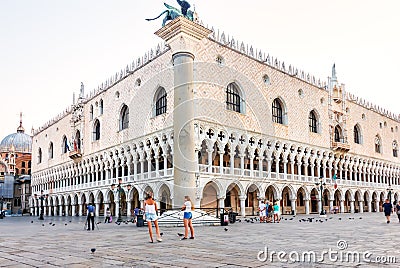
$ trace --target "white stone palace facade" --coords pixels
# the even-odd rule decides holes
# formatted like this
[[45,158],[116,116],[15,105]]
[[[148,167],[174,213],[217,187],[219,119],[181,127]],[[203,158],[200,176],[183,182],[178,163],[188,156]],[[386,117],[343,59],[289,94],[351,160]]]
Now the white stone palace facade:
[[[161,209],[181,207],[183,195],[189,194],[199,208],[208,211],[222,207],[231,208],[243,215],[255,215],[260,198],[280,202],[284,213],[317,213],[322,209],[337,208],[340,213],[350,212],[379,211],[384,199],[400,200],[400,165],[398,149],[400,117],[346,92],[344,84],[339,84],[334,66],[331,78],[325,83],[308,74],[218,32],[182,18],[177,18],[155,33],[166,41],[113,76],[95,90],[86,95],[82,86],[80,94],[71,107],[36,131],[33,138],[32,177],[33,194],[30,203],[32,213],[38,213],[40,191],[49,196],[44,200],[45,215],[85,215],[84,203],[95,202],[97,215],[102,216],[108,206],[116,216],[120,208],[123,215],[130,216],[134,207],[141,206],[145,193],[152,192]],[[111,184],[118,184],[120,179],[122,191],[111,190]],[[324,185],[320,195],[320,177]]]

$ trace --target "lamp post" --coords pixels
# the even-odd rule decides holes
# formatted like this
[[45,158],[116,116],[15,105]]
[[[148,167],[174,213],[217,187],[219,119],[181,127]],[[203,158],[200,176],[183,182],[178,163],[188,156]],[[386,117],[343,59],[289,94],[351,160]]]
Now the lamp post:
[[1,196],[0,203],[0,219],[3,219],[3,204],[4,198],[5,197]]
[[[111,186],[111,190],[114,191],[115,187],[115,186],[117,187],[116,191],[118,192],[118,198],[119,202],[118,215],[117,222],[122,222],[121,207],[121,193],[124,192],[124,191],[121,184],[122,184],[122,178],[119,178],[118,181],[118,185],[112,184]],[[128,192],[130,191],[131,187],[131,186],[129,183],[127,186]]]
[[[1,190],[2,194],[0,201],[0,219],[3,219],[3,203],[4,199],[3,194],[3,190],[2,192]],[[0,180],[0,187],[2,191],[3,189],[2,184],[3,186],[4,182],[3,180]]]
[[[43,200],[46,198],[48,198],[48,194],[45,195],[43,191],[44,190],[41,190],[41,194],[39,198],[41,201],[41,206],[40,215],[38,219],[40,220],[44,220],[44,209]],[[35,199],[38,200],[37,195],[38,194],[34,194]]]
[[326,185],[325,181],[324,183],[323,181],[323,177],[321,176],[320,175],[319,182],[314,184],[318,187],[319,187],[320,193],[321,210],[320,215],[325,215],[323,207],[323,190]]
[[390,203],[392,203],[391,196],[391,192],[392,194],[393,188],[391,186],[390,182],[389,180],[389,184],[387,189],[386,189],[388,192],[389,197],[388,198]]

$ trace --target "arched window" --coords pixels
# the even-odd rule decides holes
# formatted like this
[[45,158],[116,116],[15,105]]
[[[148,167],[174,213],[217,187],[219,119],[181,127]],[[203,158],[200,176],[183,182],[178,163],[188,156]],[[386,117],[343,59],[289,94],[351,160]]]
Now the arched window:
[[53,159],[53,144],[54,143],[50,142],[49,149],[48,153],[49,159]]
[[233,111],[240,113],[244,112],[243,111],[242,106],[242,98],[238,87],[235,83],[231,83],[227,86],[226,93],[226,101],[227,109]]
[[337,126],[335,127],[334,136],[334,141],[337,142],[341,142],[343,143],[344,141],[342,135],[342,131],[340,127],[341,126]]
[[40,147],[38,150],[38,163],[39,165],[42,161],[42,151]]
[[382,153],[381,137],[380,139],[379,135],[376,135],[375,140],[375,152],[378,153]]
[[93,120],[94,114],[94,109],[92,104],[90,107],[90,120]]
[[66,136],[64,134],[62,142],[62,153],[66,153],[70,150]]
[[101,99],[99,103],[99,115],[103,115],[103,113],[104,109],[103,111],[104,107],[103,104],[103,100]]
[[354,141],[356,144],[360,144],[362,143],[361,140],[361,131],[359,125],[355,125],[354,128]]
[[284,119],[283,106],[281,101],[277,98],[273,101],[272,106],[272,114],[273,122],[281,124],[284,124]]
[[120,114],[119,125],[119,129],[120,131],[128,128],[129,126],[129,109],[127,105],[124,105],[121,110]]
[[94,122],[93,133],[93,141],[96,141],[100,140],[100,124],[99,120],[97,120]]
[[311,111],[309,115],[309,128],[310,132],[317,133],[318,133],[318,121],[317,116],[315,112],[316,111]]
[[160,87],[157,91],[155,95],[154,101],[155,105],[155,116],[162,115],[160,114],[165,114],[167,110],[167,94],[164,88]]
[[398,157],[398,144],[396,140],[395,141],[394,140],[392,144],[393,152],[393,157]]

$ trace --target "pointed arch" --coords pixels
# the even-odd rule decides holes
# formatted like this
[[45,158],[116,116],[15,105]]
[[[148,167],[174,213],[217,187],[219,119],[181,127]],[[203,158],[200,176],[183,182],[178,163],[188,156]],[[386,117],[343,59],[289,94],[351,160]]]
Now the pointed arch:
[[93,125],[93,141],[97,141],[100,140],[101,134],[101,128],[100,121],[97,119],[96,119]]
[[119,131],[121,131],[125,129],[129,128],[129,107],[127,105],[123,105],[120,111],[119,122]]
[[162,87],[159,87],[156,91],[153,101],[153,116],[156,116],[164,114],[167,112],[167,94],[166,90]]
[[311,111],[310,110],[309,117],[309,131],[313,133],[318,133],[320,132],[319,121],[320,123],[319,116],[319,115],[315,109]]
[[362,144],[363,143],[362,136],[361,126],[357,123],[354,127],[353,129],[354,139],[354,143],[358,144]]
[[272,103],[272,118],[274,123],[276,123],[286,125],[288,124],[287,115],[287,109],[285,104],[283,100],[279,97],[277,98],[275,98]]
[[243,93],[239,86],[235,82],[231,82],[226,88],[226,109],[232,111],[240,113],[244,113],[244,100]]

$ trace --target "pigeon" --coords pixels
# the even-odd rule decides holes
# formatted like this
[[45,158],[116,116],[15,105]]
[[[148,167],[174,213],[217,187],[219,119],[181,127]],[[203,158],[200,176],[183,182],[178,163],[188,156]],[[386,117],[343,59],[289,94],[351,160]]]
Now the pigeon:
[[91,248],[91,252],[94,253],[95,253],[96,249],[97,248]]
[[69,222],[71,223],[73,221],[70,220]]
[[96,224],[101,224],[101,222],[97,222]]
[[241,222],[241,219],[237,219],[237,222]]
[[184,236],[184,234],[180,233],[178,233],[176,234],[180,237]]
[[52,224],[52,226],[55,226],[55,224]]
[[67,223],[65,223],[65,226],[67,226]]
[[161,231],[160,236],[163,236],[163,232],[162,233]]
[[43,223],[42,226],[45,226]]
[[293,220],[293,218],[289,218],[289,220]]
[[33,223],[33,221],[30,222]]
[[358,218],[361,219],[362,219],[362,217]]
[[118,225],[122,224],[119,222],[118,222],[114,222]]
[[228,231],[228,228],[224,228],[224,231]]
[[50,222],[49,225],[52,225],[52,222]]
[[337,218],[340,220],[342,220],[342,218]]
[[302,222],[302,220],[299,220],[299,222]]

